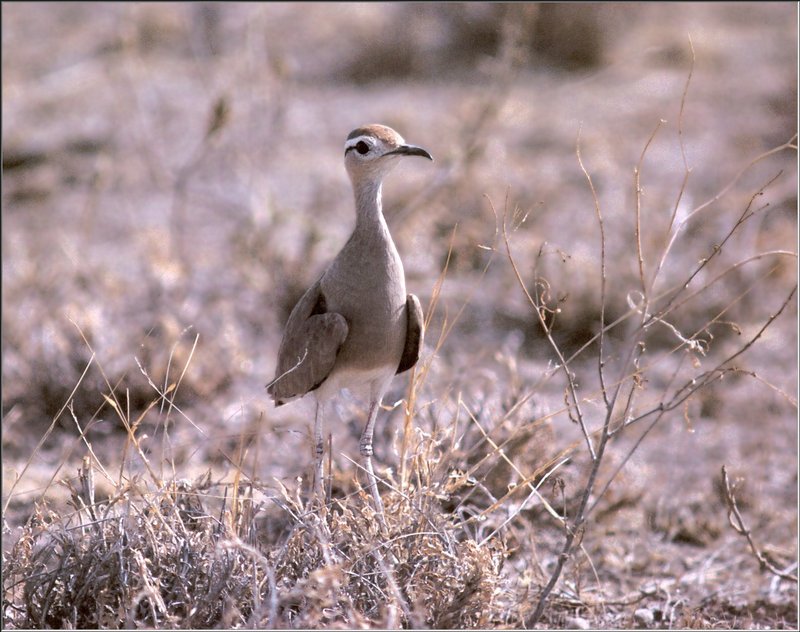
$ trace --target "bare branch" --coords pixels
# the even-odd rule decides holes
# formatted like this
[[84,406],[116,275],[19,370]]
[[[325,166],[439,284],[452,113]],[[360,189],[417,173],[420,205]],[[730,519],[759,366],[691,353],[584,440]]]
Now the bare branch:
[[681,231],[693,217],[716,202],[729,192],[747,171],[755,165],[768,157],[786,150],[797,150],[796,140],[798,136],[795,134],[788,142],[773,148],[761,154],[752,160],[746,165],[729,181],[727,185],[711,198],[697,207],[687,214],[675,228],[662,256],[658,269],[662,267],[677,238]]
[[684,176],[673,209],[667,229],[664,236],[664,245],[663,254],[654,272],[651,282],[651,287],[655,287],[656,280],[665,261],[669,249],[667,245],[669,242],[670,234],[674,226],[680,204],[683,198],[691,171],[691,169],[688,165],[683,137],[683,120],[685,108],[685,103],[692,77],[696,58],[691,36],[689,36],[689,44],[691,51],[691,62],[689,71],[682,95],[678,118],[678,135],[679,143],[684,169]]
[[756,558],[762,571],[766,570],[780,578],[791,582],[798,583],[798,577],[777,568],[756,545],[753,539],[751,530],[747,528],[739,509],[729,479],[726,466],[722,465],[721,470],[726,502],[728,509],[728,521],[732,528],[740,535],[745,537],[755,558]]
[[[751,197],[745,208],[737,220],[719,244],[714,244],[711,252],[708,257],[703,258],[698,266],[691,272],[686,280],[681,287],[680,290],[686,289],[697,275],[721,252],[723,248],[732,236],[740,227],[743,223],[753,216],[756,211],[751,210],[756,199],[764,194],[765,190],[782,175],[782,171],[780,171],[757,190]],[[652,317],[651,320],[660,318],[668,312],[678,294],[675,294],[659,312],[657,315]]]
[[643,162],[647,151],[661,127],[666,121],[660,119],[651,135],[646,142],[634,171],[634,185],[636,205],[635,212],[635,238],[641,290],[646,304],[648,300],[649,288],[645,279],[644,258],[642,249],[641,228],[641,196],[642,192],[640,179]]
[[571,400],[576,412],[578,421],[589,451],[593,461],[597,459],[595,450],[580,407],[580,403],[573,375],[558,345],[553,338],[550,330],[545,321],[540,308],[539,301],[533,298],[526,287],[515,261],[512,253],[504,215],[502,225],[502,233],[508,258],[517,281],[528,301],[533,308],[541,326],[550,344],[558,358],[565,375]]
[[607,274],[606,269],[606,240],[604,224],[598,196],[590,175],[584,165],[580,150],[580,136],[581,128],[579,127],[578,138],[576,142],[576,154],[580,167],[586,178],[593,198],[600,234],[600,279],[601,283],[600,296],[600,322],[598,361],[598,370],[600,385],[605,404],[609,405],[605,380],[605,358],[604,343],[606,295]]

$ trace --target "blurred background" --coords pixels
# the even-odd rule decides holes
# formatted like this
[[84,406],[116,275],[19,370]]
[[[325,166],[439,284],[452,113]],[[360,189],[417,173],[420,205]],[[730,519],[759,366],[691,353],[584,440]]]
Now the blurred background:
[[[726,193],[683,231],[661,273],[664,289],[680,281],[728,232],[758,189],[780,173],[762,196],[770,208],[747,223],[730,243],[718,270],[762,251],[796,251],[796,152],[777,151],[725,188],[753,158],[792,139],[797,127],[797,7],[793,3],[559,4],[449,3],[225,3],[3,3],[2,378],[4,491],[34,456],[9,505],[7,520],[17,524],[51,479],[71,475],[83,452],[76,420],[101,458],[118,462],[126,433],[104,396],[113,387],[133,420],[141,419],[154,460],[190,477],[210,468],[223,478],[243,434],[252,438],[262,456],[253,477],[288,481],[306,474],[311,406],[302,402],[275,411],[265,396],[285,320],[298,297],[337,252],[353,227],[353,200],[342,162],[343,141],[351,129],[373,121],[388,125],[435,156],[434,164],[406,160],[384,184],[384,211],[405,265],[408,288],[427,305],[449,256],[449,265],[424,354],[431,360],[443,323],[456,324],[434,357],[420,395],[419,425],[428,430],[453,418],[459,398],[488,420],[525,394],[531,395],[523,414],[533,419],[563,408],[563,382],[543,378],[555,359],[509,265],[497,231],[506,216],[517,266],[529,287],[542,275],[560,309],[553,336],[566,352],[576,352],[600,328],[599,235],[592,196],[576,155],[576,141],[603,208],[609,265],[607,322],[624,313],[639,279],[634,247],[634,169],[656,128],[641,165],[643,248],[652,273],[688,166],[691,170],[678,210],[678,219],[725,189]],[[740,364],[764,381],[739,379],[692,402],[692,428],[680,416],[631,462],[633,494],[651,516],[677,488],[713,496],[712,479],[721,461],[746,474],[764,509],[796,510],[796,311],[794,304]],[[739,269],[676,315],[676,328],[691,333],[721,311],[746,334],[754,334],[797,281],[793,257],[765,257]],[[352,470],[341,452],[356,458],[360,408],[345,398],[333,425],[337,468]],[[376,435],[377,461],[392,467],[402,411],[383,412]],[[532,462],[577,432],[564,418],[523,457]],[[592,346],[574,362],[580,383],[591,389],[597,364]],[[177,383],[173,399],[184,415],[166,415],[154,389]],[[796,521],[783,512],[773,527],[786,547],[796,537]],[[652,350],[673,348],[677,340],[666,326],[648,342]],[[734,326],[712,332],[722,349],[741,340]],[[654,367],[656,382],[675,368],[669,358]],[[407,382],[397,379],[387,403],[403,398]],[[680,127],[681,100],[690,70],[692,74]]]

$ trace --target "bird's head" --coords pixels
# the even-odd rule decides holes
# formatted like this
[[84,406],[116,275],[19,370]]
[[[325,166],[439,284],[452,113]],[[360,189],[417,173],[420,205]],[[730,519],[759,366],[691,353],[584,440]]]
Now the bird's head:
[[397,164],[397,158],[405,156],[419,156],[434,160],[429,152],[420,147],[408,144],[399,134],[389,127],[377,124],[371,124],[354,130],[349,134],[345,143],[345,164],[349,175],[354,182],[365,177],[378,182]]

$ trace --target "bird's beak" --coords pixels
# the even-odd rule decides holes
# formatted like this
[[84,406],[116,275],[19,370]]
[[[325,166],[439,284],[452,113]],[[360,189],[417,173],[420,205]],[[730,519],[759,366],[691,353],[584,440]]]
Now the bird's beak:
[[416,156],[426,157],[433,162],[433,158],[428,151],[420,147],[412,145],[402,145],[384,155],[393,155]]

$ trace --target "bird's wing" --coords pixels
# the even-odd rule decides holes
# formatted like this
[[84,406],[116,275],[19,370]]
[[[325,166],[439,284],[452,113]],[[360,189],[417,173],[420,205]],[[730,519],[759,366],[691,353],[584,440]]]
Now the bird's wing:
[[267,390],[278,406],[295,397],[300,397],[320,386],[328,376],[333,368],[337,354],[348,333],[348,326],[343,316],[333,312],[327,312],[325,299],[318,280],[302,297],[291,312],[279,350],[276,377],[267,386]]
[[409,294],[406,303],[407,325],[405,344],[402,356],[398,367],[397,374],[402,373],[416,364],[420,356],[422,348],[424,336],[424,322],[422,309],[418,298],[413,294]]

